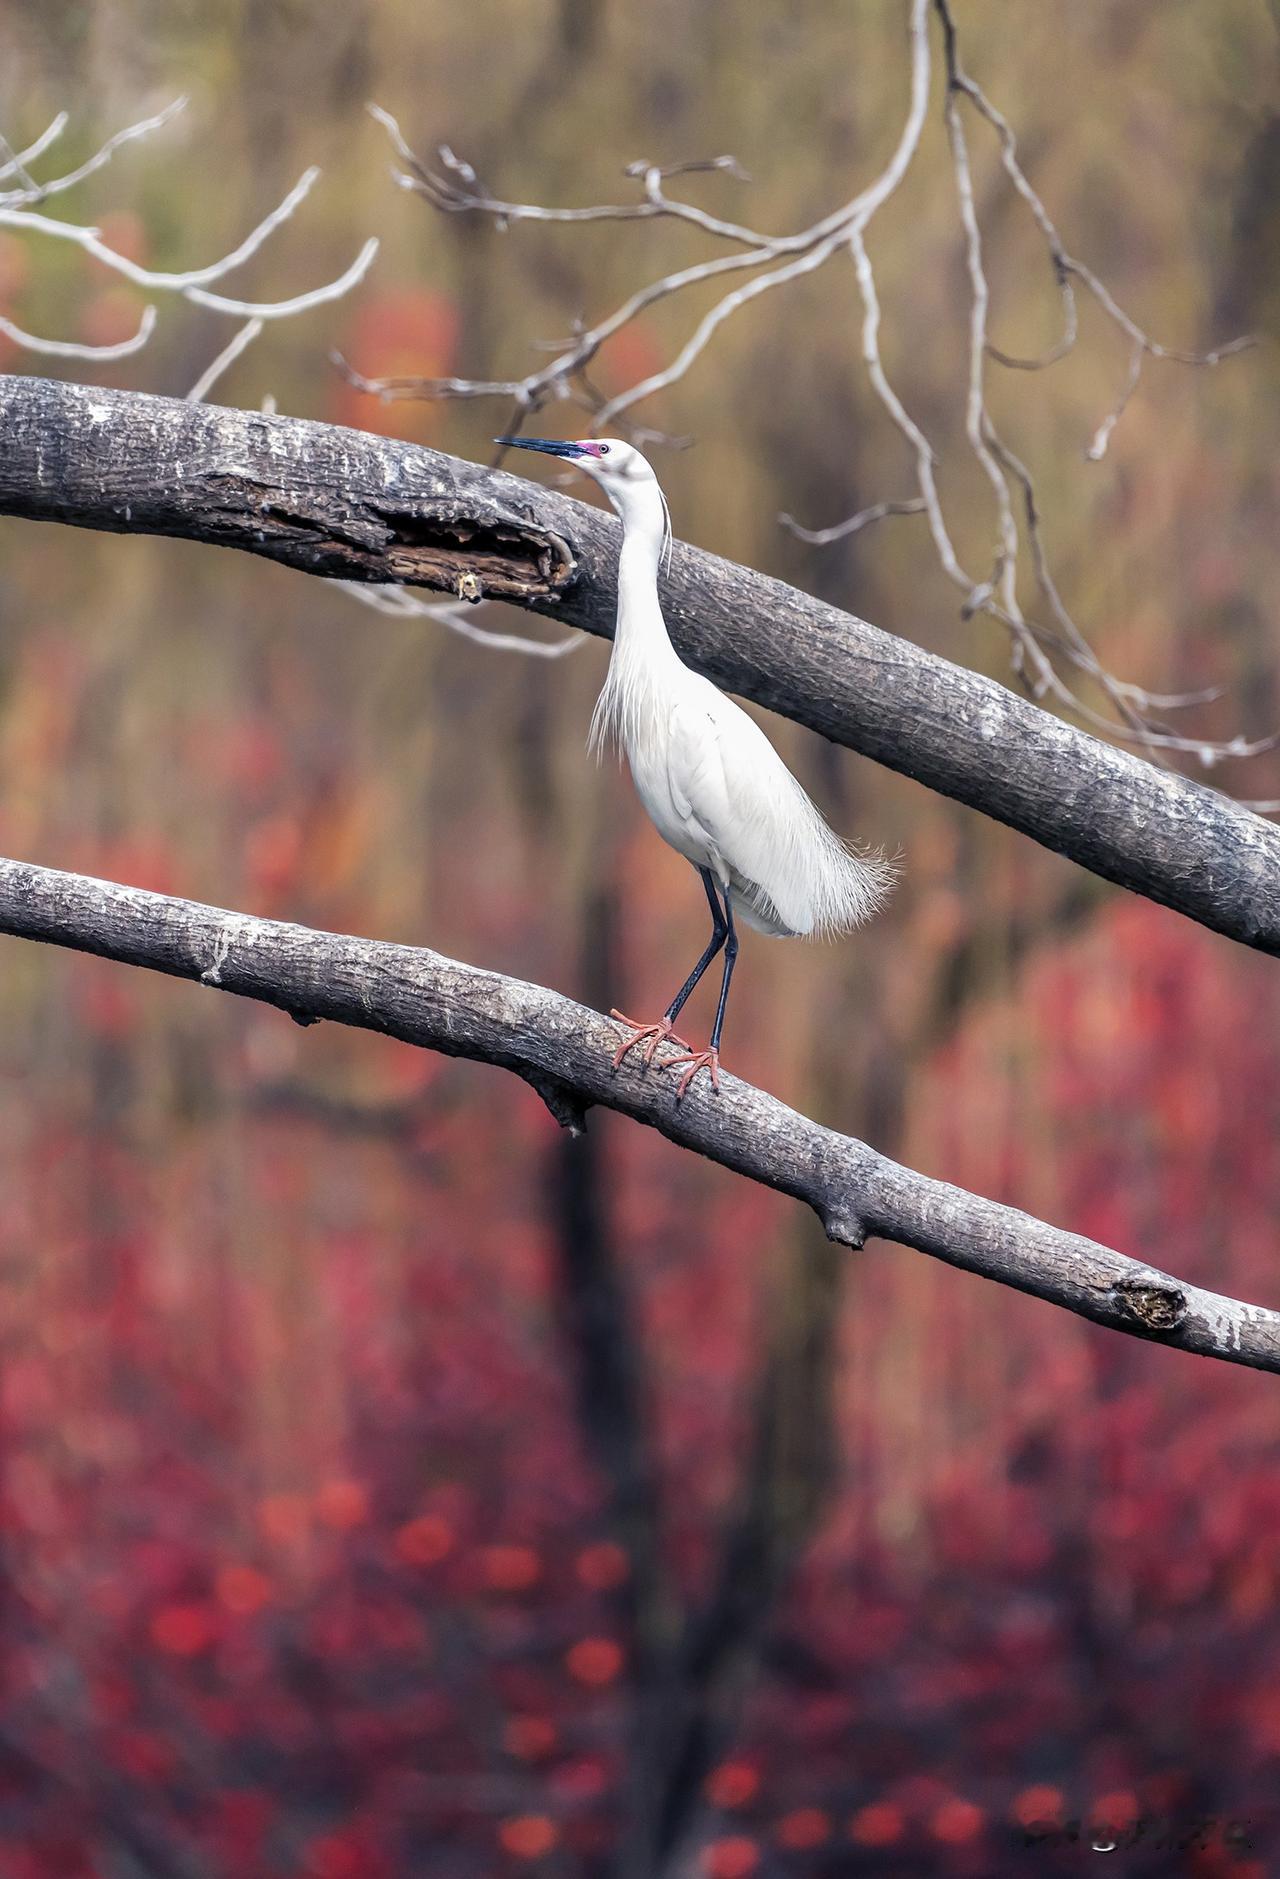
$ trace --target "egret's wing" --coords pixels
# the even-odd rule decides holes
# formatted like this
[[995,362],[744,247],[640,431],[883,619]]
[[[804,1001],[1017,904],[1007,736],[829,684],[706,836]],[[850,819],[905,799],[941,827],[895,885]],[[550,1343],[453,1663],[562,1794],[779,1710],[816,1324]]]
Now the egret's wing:
[[754,721],[706,680],[700,678],[683,692],[673,711],[669,761],[673,796],[724,864],[736,893],[755,923],[772,932],[798,934],[844,930],[874,913],[890,884],[893,871],[879,858],[857,856],[835,835]]
[[716,847],[712,826],[724,827],[728,800],[719,726],[714,706],[721,700],[708,683],[705,697],[701,686],[687,688],[681,696],[672,702],[668,730],[668,773],[672,799],[679,815],[689,821],[692,832],[701,835],[712,849]]
[[756,724],[705,680],[688,687],[672,711],[669,752],[671,794],[689,832],[721,865],[717,872],[728,879],[752,922],[777,935],[808,930],[779,906],[774,889],[777,885],[773,835],[791,792],[798,788]]

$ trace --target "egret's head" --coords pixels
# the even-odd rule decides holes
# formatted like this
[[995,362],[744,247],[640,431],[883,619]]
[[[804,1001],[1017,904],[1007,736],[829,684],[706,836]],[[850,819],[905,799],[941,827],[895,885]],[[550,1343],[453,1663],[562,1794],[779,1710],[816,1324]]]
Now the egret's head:
[[670,546],[671,526],[666,501],[652,467],[636,448],[623,440],[613,438],[567,441],[508,436],[493,440],[501,444],[526,449],[562,458],[587,473],[600,484],[628,531],[640,536],[650,531],[660,552]]
[[639,451],[625,441],[613,438],[567,441],[508,436],[495,439],[498,444],[531,450],[563,458],[591,475],[611,493],[626,484],[655,482],[654,471]]

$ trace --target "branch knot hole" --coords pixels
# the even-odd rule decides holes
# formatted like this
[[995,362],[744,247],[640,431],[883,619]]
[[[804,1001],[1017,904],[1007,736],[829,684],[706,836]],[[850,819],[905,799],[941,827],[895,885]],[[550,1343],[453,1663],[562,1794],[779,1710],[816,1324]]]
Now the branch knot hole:
[[1179,1329],[1187,1314],[1188,1305],[1185,1293],[1175,1286],[1138,1280],[1118,1280],[1108,1289],[1122,1316],[1152,1335],[1167,1335]]

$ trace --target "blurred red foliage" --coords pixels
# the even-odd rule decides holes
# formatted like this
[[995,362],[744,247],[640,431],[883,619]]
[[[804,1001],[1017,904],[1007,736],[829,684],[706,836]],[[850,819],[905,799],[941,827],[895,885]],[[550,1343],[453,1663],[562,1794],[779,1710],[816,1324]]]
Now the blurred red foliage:
[[[290,1115],[264,1114],[237,1169],[234,1214],[219,1203],[217,1162],[154,1169],[137,1143],[90,1111],[33,1116],[22,1149],[26,1186],[0,1215],[7,1663],[0,1717],[0,1875],[55,1879],[114,1870],[112,1848],[147,1870],[333,1879],[507,1870],[561,1860],[587,1875],[605,1871],[624,1818],[634,1657],[627,1615],[633,1561],[606,1524],[555,1329],[554,1226],[527,1213],[551,1125],[524,1119],[494,1097],[423,1113],[430,1174],[403,1175],[397,1144],[326,1138]],[[946,1274],[956,1304],[931,1334],[939,1366],[978,1362],[968,1323],[1009,1356],[997,1462],[983,1417],[929,1465],[920,1531],[901,1549],[859,1509],[857,1418],[845,1430],[854,1471],[779,1608],[737,1738],[702,1781],[697,1857],[706,1875],[1074,1872],[1093,1840],[1129,1839],[1128,1874],[1263,1872],[1280,1857],[1278,1819],[1264,1802],[1280,1785],[1280,1709],[1272,1666],[1280,1634],[1280,1422],[1268,1381],[1117,1338]],[[1037,1127],[1056,1131],[1069,1185],[1046,1210],[1200,1279],[1266,1295],[1280,1082],[1230,961],[1158,910],[1117,902],[1086,931],[1033,960],[1021,1009],[1038,1013],[1039,1110],[1023,1112],[1012,1145],[972,1112],[1017,1021],[991,1010],[939,1052],[922,1086],[955,1179],[1028,1199]],[[687,1592],[705,1572],[725,1496],[724,1427],[706,1407],[706,1379],[730,1400],[750,1349],[735,1187],[684,1258],[655,1258],[640,1279],[644,1326],[671,1375],[662,1405],[662,1463],[678,1509],[669,1546]],[[148,989],[116,968],[75,961],[70,984],[99,1052],[128,1054]],[[654,1181],[618,1196],[639,1244],[659,1246],[671,1229]],[[240,790],[270,790],[269,737],[223,747]],[[167,876],[167,854],[102,846],[86,858],[101,871]],[[413,1052],[386,1045],[386,1085],[395,1096],[436,1087]],[[307,1207],[302,1288],[253,1251],[286,1243]],[[622,1186],[673,1151],[627,1135]],[[1168,1172],[1137,1206],[1129,1169],[1148,1153]],[[393,1177],[412,1185],[402,1221],[387,1198]],[[1222,1244],[1206,1247],[1198,1225],[1218,1207]],[[150,1207],[161,1182],[176,1184],[177,1210]],[[1208,1080],[1187,1079],[1187,1061],[1219,1066]],[[338,1157],[350,1184],[324,1185]]]
[[[376,287],[351,304],[346,332],[339,350],[362,375],[371,378],[433,378],[447,376],[455,369],[460,319],[455,304],[445,295],[424,286]],[[336,378],[326,416],[333,422],[388,435],[424,439],[435,434],[441,426],[440,408],[429,404],[381,401]]]

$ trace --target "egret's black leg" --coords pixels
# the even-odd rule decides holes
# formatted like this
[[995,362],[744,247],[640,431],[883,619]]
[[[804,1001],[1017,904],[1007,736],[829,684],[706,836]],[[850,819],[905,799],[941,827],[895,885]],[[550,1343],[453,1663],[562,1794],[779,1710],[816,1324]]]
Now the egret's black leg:
[[711,1037],[710,1048],[713,1053],[718,1053],[730,985],[739,948],[739,944],[733,920],[730,891],[725,890],[726,935],[724,942],[724,968],[721,988],[715,1021]]
[[722,911],[712,875],[708,869],[700,867],[699,872],[712,913],[713,925],[712,937],[697,963],[665,1013],[665,1020],[669,1024],[674,1022],[711,963],[726,943],[732,942],[736,953],[736,939],[732,938],[732,919]]
[[641,1048],[643,1062],[646,1067],[652,1063],[657,1049],[664,1042],[675,1044],[687,1052],[688,1045],[674,1033],[673,1024],[711,962],[732,937],[732,920],[721,907],[710,870],[699,868],[714,923],[712,936],[702,955],[659,1023],[639,1024],[618,1010],[611,1011],[611,1015],[630,1028],[630,1034],[614,1054],[613,1067],[615,1071],[633,1049]]
[[[703,1051],[688,1050],[663,1062],[662,1069],[677,1069],[682,1071],[676,1094],[677,1103],[683,1098],[700,1069],[706,1069],[710,1076],[713,1090],[719,1092],[719,1047],[727,1003],[728,994],[739,947],[732,911],[731,891],[725,888],[721,926],[690,984],[682,995],[686,996],[716,951],[723,947],[725,957],[722,982],[717,1010],[709,1047]],[[711,886],[708,880],[708,894],[711,898]]]

